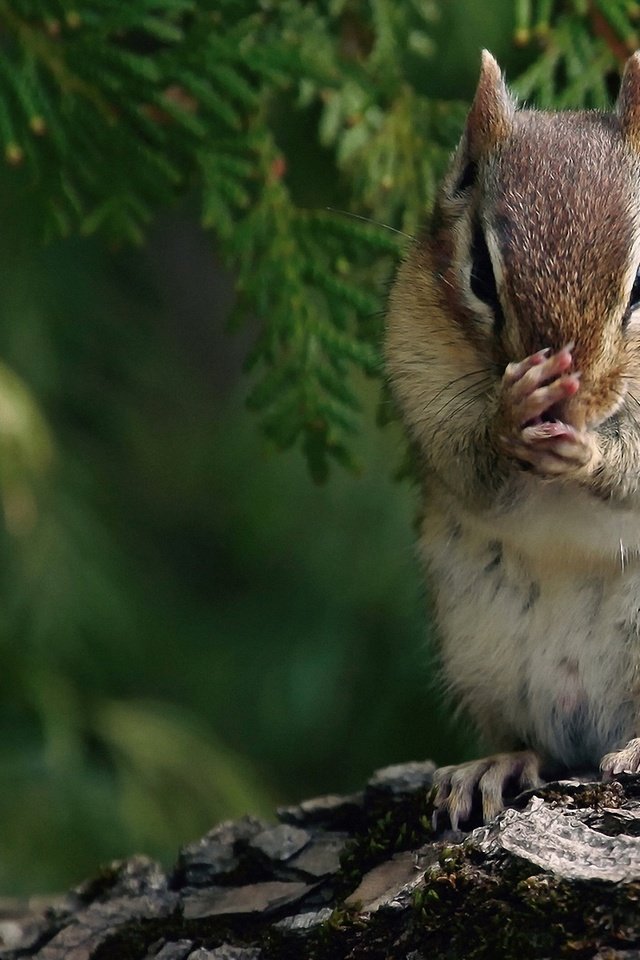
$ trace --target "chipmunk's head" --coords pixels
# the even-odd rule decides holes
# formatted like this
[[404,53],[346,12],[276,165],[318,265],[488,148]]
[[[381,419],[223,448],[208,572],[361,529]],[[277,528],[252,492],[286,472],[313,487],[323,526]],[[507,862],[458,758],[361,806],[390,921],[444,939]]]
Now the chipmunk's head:
[[633,386],[640,394],[640,52],[627,61],[615,112],[541,112],[518,108],[506,88],[496,61],[485,51],[478,86],[463,137],[438,199],[432,232],[432,251],[448,311],[482,351],[489,352],[499,367],[546,347],[556,350],[572,341],[575,367],[581,374],[581,390],[563,406],[562,417],[576,427],[597,426],[616,412]]

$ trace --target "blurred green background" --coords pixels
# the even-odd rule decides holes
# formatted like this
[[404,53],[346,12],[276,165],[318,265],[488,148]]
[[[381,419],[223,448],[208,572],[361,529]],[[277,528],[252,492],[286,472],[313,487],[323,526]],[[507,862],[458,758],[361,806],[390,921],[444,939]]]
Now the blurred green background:
[[[13,445],[12,420],[32,417],[27,444],[21,431],[15,480],[5,486],[1,573],[0,776],[0,882],[5,893],[61,889],[93,871],[101,861],[141,850],[170,861],[180,843],[201,834],[221,818],[249,812],[270,816],[275,805],[318,793],[356,789],[376,766],[420,757],[459,754],[457,741],[451,746],[431,689],[420,581],[413,549],[416,500],[408,484],[393,481],[403,451],[399,429],[373,426],[378,385],[362,384],[368,427],[357,443],[364,468],[358,477],[336,469],[325,486],[314,485],[300,452],[275,452],[244,405],[243,355],[252,330],[233,336],[224,331],[225,309],[233,295],[233,279],[217,265],[211,242],[187,211],[173,212],[154,225],[146,249],[112,253],[95,241],[75,240],[43,248],[29,238],[17,209],[5,201],[3,263],[0,388],[0,444]],[[33,397],[48,419],[42,424]]]
[[[59,891],[94,871],[101,861],[143,851],[170,862],[180,843],[199,835],[220,819],[248,812],[269,815],[275,805],[319,793],[356,789],[376,766],[413,759],[453,760],[464,755],[465,742],[448,720],[433,681],[419,572],[413,549],[417,499],[409,484],[393,480],[404,453],[399,427],[375,428],[378,385],[360,383],[367,431],[356,441],[363,471],[358,477],[335,468],[327,485],[314,486],[300,452],[276,453],[243,403],[251,380],[242,373],[242,360],[256,336],[257,322],[232,335],[224,328],[234,297],[234,278],[216,259],[215,233],[200,230],[195,200],[158,215],[142,249],[112,249],[97,239],[78,238],[41,243],[27,201],[14,187],[13,170],[0,169],[0,466],[4,523],[0,535],[0,893]],[[473,92],[481,46],[489,46],[507,65],[515,63],[511,0],[487,4],[448,0],[433,28],[434,52],[423,69],[422,88],[444,98],[468,99]],[[323,168],[324,154],[309,141],[306,154],[291,161],[298,192],[320,208],[332,194],[335,171]],[[293,112],[282,124],[282,136],[301,119]]]

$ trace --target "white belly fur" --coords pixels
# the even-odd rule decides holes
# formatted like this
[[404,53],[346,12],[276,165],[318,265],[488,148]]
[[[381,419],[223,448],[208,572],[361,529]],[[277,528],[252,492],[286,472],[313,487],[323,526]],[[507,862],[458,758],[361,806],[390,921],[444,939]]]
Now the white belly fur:
[[631,737],[640,735],[638,724],[640,644],[640,521],[637,514],[594,499],[581,491],[538,484],[508,510],[482,516],[462,511],[451,496],[439,490],[428,501],[421,543],[432,586],[446,681],[487,738],[498,747],[530,746],[571,767],[597,765],[605,752],[623,746]]

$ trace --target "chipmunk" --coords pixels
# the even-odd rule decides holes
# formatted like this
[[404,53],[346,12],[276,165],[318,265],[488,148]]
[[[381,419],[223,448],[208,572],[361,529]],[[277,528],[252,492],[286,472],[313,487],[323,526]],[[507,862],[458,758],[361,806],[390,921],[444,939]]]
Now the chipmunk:
[[628,59],[614,112],[544,112],[516,107],[494,58],[485,50],[478,85],[459,147],[439,193],[430,225],[416,239],[394,282],[389,299],[386,352],[392,388],[420,457],[424,512],[419,544],[430,584],[445,682],[496,754],[436,771],[436,812],[447,814],[454,828],[470,817],[474,796],[481,796],[485,821],[502,809],[506,787],[535,787],[552,772],[600,767],[604,777],[640,768],[640,51]]

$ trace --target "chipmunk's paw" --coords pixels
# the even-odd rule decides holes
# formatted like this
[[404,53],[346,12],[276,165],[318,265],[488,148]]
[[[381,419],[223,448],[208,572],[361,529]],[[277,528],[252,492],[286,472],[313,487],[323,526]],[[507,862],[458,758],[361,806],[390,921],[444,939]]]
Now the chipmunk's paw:
[[602,773],[603,779],[607,780],[616,775],[623,772],[632,773],[636,773],[640,772],[640,739],[636,738],[629,741],[627,745],[622,749],[608,753],[603,758],[600,764],[600,769]]
[[579,372],[571,372],[573,346],[569,344],[554,354],[544,349],[518,363],[510,363],[505,370],[502,383],[501,409],[498,422],[499,443],[507,455],[522,462],[530,464],[538,474],[549,477],[590,473],[600,460],[595,436],[589,431],[580,430],[561,419],[562,404],[579,391],[580,377]]
[[434,786],[435,790],[433,822],[435,828],[441,814],[448,816],[453,829],[457,830],[460,822],[466,821],[470,817],[476,792],[481,796],[483,816],[485,822],[497,815],[504,808],[504,792],[510,786],[515,786],[519,791],[540,786],[542,782],[540,775],[541,758],[532,750],[511,753],[502,753],[458,765],[439,768],[434,775]]

